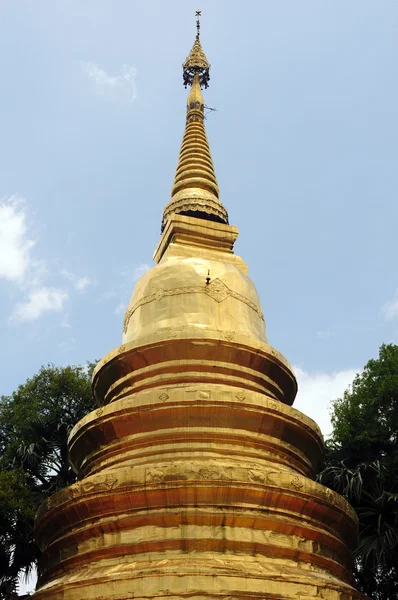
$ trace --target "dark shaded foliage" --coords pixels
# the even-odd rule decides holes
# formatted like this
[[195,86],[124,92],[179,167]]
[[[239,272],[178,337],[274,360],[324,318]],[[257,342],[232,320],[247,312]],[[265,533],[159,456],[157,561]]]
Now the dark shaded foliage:
[[398,597],[398,392],[398,345],[381,345],[378,359],[370,360],[362,373],[356,376],[351,388],[345,392],[343,398],[334,401],[332,414],[333,432],[328,442],[325,467],[318,477],[321,482],[346,497],[355,509],[359,519],[359,535],[358,544],[354,551],[356,579],[359,589],[375,600],[391,600]]
[[91,392],[91,375],[94,365],[89,363],[88,368],[68,366],[63,368],[51,366],[43,367],[37,375],[29,379],[10,396],[2,396],[0,403],[0,599],[10,598],[14,594],[20,574],[29,572],[36,564],[40,553],[33,536],[34,517],[38,507],[43,500],[59,489],[74,482],[76,477],[68,462],[67,447],[67,437],[74,424],[95,407]]

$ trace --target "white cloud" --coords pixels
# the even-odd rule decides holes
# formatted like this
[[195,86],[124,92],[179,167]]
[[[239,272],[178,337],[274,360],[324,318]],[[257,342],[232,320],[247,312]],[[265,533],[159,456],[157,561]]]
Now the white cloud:
[[61,275],[67,279],[68,281],[72,282],[74,287],[77,291],[81,291],[85,290],[88,286],[92,284],[92,282],[89,278],[85,276],[83,277],[79,277],[67,270],[63,269],[62,271],[61,269]]
[[[28,214],[25,200],[12,195],[8,200],[0,201],[0,280],[4,279],[13,285],[14,289],[12,295],[24,293],[25,298],[16,303],[9,318],[9,322],[18,323],[36,320],[46,313],[62,311],[65,304],[69,297],[67,292],[47,283],[51,274],[48,267],[49,263],[34,254],[33,247],[36,243],[29,227]],[[62,275],[72,283],[75,290],[82,292],[93,282],[86,276],[79,277],[67,271],[61,271]],[[67,314],[63,313],[62,327],[69,327]]]
[[343,396],[344,392],[353,381],[354,377],[360,371],[357,369],[348,369],[330,373],[320,372],[310,373],[305,371],[298,367],[293,367],[297,378],[299,391],[295,402],[294,407],[313,419],[320,427],[325,437],[329,435],[332,431],[330,417],[331,401]]
[[96,300],[98,302],[102,302],[111,299],[115,298],[119,295],[113,290],[109,290],[99,295]]
[[71,272],[65,269],[62,269],[60,272],[63,277],[70,281],[74,282],[76,278],[74,274]]
[[397,290],[394,297],[391,301],[385,303],[382,308],[382,315],[387,321],[391,320],[396,319],[398,318],[398,290]]
[[96,91],[99,95],[107,96],[113,99],[124,99],[128,102],[133,103],[137,96],[136,81],[136,68],[128,65],[122,65],[122,71],[120,75],[110,75],[97,65],[91,62],[82,61],[81,65],[84,72],[94,84]]
[[34,244],[33,240],[29,239],[25,212],[23,208],[23,200],[13,197],[6,201],[0,203],[0,277],[17,282],[22,282],[27,273],[32,261],[30,251]]
[[132,268],[128,268],[124,269],[121,273],[125,281],[120,287],[120,292],[119,297],[121,297],[120,302],[116,306],[113,312],[117,315],[124,313],[128,305],[128,300],[131,295],[133,291],[134,285],[150,268],[149,264],[142,263]]
[[115,307],[114,312],[115,315],[122,314],[126,309],[126,304],[125,302],[121,302]]
[[27,301],[18,303],[15,307],[10,320],[17,322],[32,321],[37,319],[47,312],[59,312],[63,309],[64,305],[68,299],[68,294],[62,290],[51,288],[42,287],[29,292]]
[[76,282],[75,281],[75,286],[76,290],[81,291],[82,291],[91,284],[91,283],[90,279],[86,277],[81,277],[83,278],[78,278]]
[[143,263],[134,268],[133,277],[133,281],[135,282],[143,276],[150,268],[149,264]]
[[58,348],[63,352],[69,352],[74,350],[76,346],[77,341],[75,337],[71,337],[67,339],[62,341],[58,344]]

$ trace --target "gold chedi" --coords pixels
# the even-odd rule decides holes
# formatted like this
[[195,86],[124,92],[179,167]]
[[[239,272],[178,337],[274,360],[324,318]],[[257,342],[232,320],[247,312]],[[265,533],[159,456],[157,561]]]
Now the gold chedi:
[[352,561],[349,549],[358,533],[355,513],[344,499],[313,480],[323,458],[323,439],[315,422],[291,407],[298,387],[289,362],[267,342],[264,319],[256,291],[243,260],[232,252],[239,231],[228,223],[228,215],[219,198],[219,191],[204,127],[204,104],[201,89],[209,84],[209,65],[200,45],[199,30],[192,50],[184,66],[184,83],[192,87],[188,97],[186,128],[170,200],[164,211],[162,235],[154,256],[156,264],[138,281],[125,315],[123,343],[99,362],[93,376],[93,389],[100,408],[84,417],[71,432],[69,443],[71,461],[79,476],[78,482],[49,498],[41,507],[37,517],[36,536],[42,551],[41,576],[34,600],[220,599],[351,600],[365,597],[354,589],[351,572]]

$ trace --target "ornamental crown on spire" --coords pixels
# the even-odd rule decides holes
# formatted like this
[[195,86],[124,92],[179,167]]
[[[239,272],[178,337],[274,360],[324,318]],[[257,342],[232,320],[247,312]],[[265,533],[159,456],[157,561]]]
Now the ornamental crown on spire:
[[201,11],[196,9],[196,18],[197,16],[196,24],[197,32],[194,44],[190,52],[183,65],[183,80],[185,88],[189,85],[193,84],[195,73],[198,73],[199,82],[201,87],[205,87],[207,89],[209,85],[210,75],[209,73],[210,69],[210,64],[202,49],[200,41],[200,21]]

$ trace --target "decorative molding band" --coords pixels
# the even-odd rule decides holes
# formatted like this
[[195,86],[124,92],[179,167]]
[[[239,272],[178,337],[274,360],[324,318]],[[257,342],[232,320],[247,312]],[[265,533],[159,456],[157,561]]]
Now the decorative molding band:
[[228,224],[228,214],[221,202],[214,197],[214,201],[210,198],[194,197],[189,197],[187,198],[182,198],[177,200],[173,200],[165,207],[163,219],[163,225],[165,223],[171,214],[187,211],[199,211],[214,215],[220,218],[224,224]]
[[256,304],[241,294],[232,290],[224,283],[220,279],[216,278],[207,285],[203,286],[177,287],[165,290],[161,288],[154,293],[143,297],[130,308],[127,309],[124,319],[124,333],[126,333],[130,319],[135,311],[140,307],[154,301],[160,300],[166,296],[172,296],[186,294],[193,294],[204,293],[219,303],[229,297],[233,298],[240,301],[248,306],[264,321],[264,317],[261,308]]

